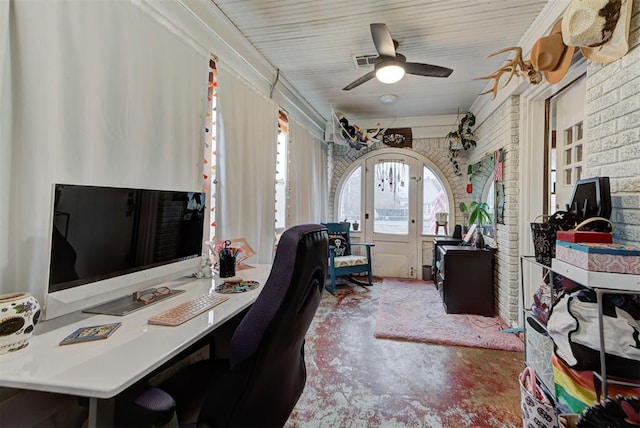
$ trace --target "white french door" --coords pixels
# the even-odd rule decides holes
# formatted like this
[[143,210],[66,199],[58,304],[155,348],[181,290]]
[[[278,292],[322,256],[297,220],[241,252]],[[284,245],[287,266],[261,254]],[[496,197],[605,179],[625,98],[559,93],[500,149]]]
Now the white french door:
[[422,184],[422,162],[415,158],[400,152],[386,152],[370,157],[365,161],[363,234],[365,241],[375,243],[373,254],[374,275],[386,277],[417,278],[418,239],[422,226],[422,214],[418,212],[421,206]]
[[553,187],[555,179],[555,193],[552,186],[552,195],[550,213],[560,210],[565,210],[567,205],[570,201],[575,183],[582,178],[583,156],[583,125],[586,96],[586,79],[582,78],[558,95],[551,99],[552,111],[555,115],[555,151],[552,145],[551,161],[552,171],[551,183]]

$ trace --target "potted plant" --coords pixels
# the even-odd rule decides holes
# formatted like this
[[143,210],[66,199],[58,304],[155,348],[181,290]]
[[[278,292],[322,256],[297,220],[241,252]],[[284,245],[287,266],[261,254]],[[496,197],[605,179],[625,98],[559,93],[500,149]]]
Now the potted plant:
[[482,226],[483,224],[491,222],[491,216],[489,212],[489,206],[484,202],[480,202],[472,201],[468,206],[463,202],[460,203],[459,207],[462,213],[469,213],[468,224],[470,226],[475,223],[479,226]]
[[468,225],[470,226],[475,223],[477,225],[475,241],[476,241],[476,247],[483,248],[484,244],[482,225],[491,222],[491,216],[488,210],[489,206],[484,202],[480,202],[472,201],[468,206],[463,202],[460,203],[459,207],[462,213],[468,213]]
[[467,112],[460,121],[456,129],[448,133],[446,137],[449,141],[449,159],[454,167],[456,175],[460,176],[459,164],[457,158],[460,152],[469,150],[476,147],[476,142],[471,128],[475,125],[476,118],[472,112]]

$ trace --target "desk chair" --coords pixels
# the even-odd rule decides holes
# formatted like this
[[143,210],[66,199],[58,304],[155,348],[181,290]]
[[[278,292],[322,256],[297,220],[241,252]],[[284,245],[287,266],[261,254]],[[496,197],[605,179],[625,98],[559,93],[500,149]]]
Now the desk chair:
[[187,419],[190,404],[197,404],[197,427],[284,426],[304,389],[306,381],[306,369],[304,357],[304,338],[319,305],[327,271],[328,236],[325,228],[318,224],[296,225],[285,231],[279,242],[271,272],[259,296],[231,337],[228,361],[208,360],[193,364],[172,378],[158,389],[151,389],[145,393],[150,397],[143,397],[128,408],[120,408],[121,418],[115,418],[121,425],[140,426],[136,420],[126,420],[126,414],[139,415],[141,407],[153,422],[147,425],[157,425],[158,418],[152,413],[163,405],[156,405],[156,399],[167,401],[165,391],[175,398],[179,424],[194,422]]
[[[327,228],[329,235],[329,268],[330,284],[327,285],[327,290],[332,293],[336,291],[336,277],[343,276],[349,281],[359,285],[368,286],[372,286],[373,279],[371,257],[371,248],[375,245],[371,243],[352,243],[350,239],[350,222],[342,222],[340,223],[322,223]],[[363,246],[366,250],[366,256],[354,255],[350,249],[354,246]],[[367,273],[368,282],[363,282],[356,279],[351,275],[355,273]]]

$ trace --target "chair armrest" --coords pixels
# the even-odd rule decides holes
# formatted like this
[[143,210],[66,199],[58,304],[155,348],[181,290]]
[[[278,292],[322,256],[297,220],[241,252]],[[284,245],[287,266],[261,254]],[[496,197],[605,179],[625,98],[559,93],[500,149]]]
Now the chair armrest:
[[329,259],[330,265],[334,265],[335,264],[334,260],[336,256],[335,255],[335,246],[329,246]]

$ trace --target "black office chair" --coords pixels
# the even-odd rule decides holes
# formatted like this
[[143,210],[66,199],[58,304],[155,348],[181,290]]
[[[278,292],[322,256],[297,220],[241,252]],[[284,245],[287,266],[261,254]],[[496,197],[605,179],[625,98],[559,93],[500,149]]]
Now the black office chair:
[[208,360],[195,363],[160,386],[161,390],[151,389],[138,397],[138,402],[126,407],[120,407],[116,419],[117,423],[140,426],[139,417],[163,420],[172,403],[162,391],[168,392],[176,400],[178,420],[182,424],[194,422],[188,419],[189,405],[198,405],[197,427],[283,426],[301,395],[306,382],[306,370],[304,356],[304,338],[319,305],[327,271],[328,236],[326,228],[318,224],[297,225],[285,231],[280,240],[270,274],[259,296],[240,323],[231,338],[228,361]]

